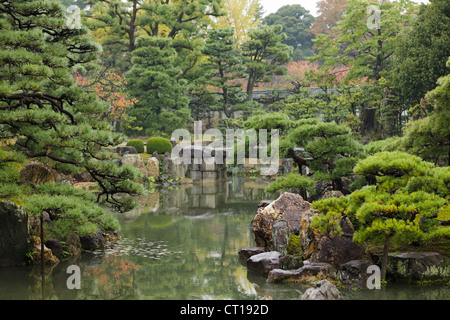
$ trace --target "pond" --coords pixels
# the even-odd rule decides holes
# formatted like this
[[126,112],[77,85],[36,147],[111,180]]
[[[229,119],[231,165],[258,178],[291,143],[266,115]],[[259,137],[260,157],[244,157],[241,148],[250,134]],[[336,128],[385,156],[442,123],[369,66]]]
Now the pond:
[[[249,179],[238,175],[228,181],[196,183],[188,187],[159,190],[139,198],[139,207],[130,212],[118,215],[121,225],[121,240],[102,251],[84,254],[76,260],[63,262],[42,276],[39,267],[0,268],[0,299],[90,299],[182,300],[215,299],[251,300],[268,299],[279,300],[298,299],[308,287],[297,284],[267,284],[264,277],[248,273],[246,267],[239,262],[238,252],[242,247],[255,245],[249,225],[255,215],[258,202],[269,197],[264,191],[267,182],[259,178]],[[425,285],[421,286],[391,283],[381,290],[362,291],[342,290],[345,299],[450,299],[450,285]],[[81,271],[81,289],[68,290],[66,282],[69,276],[66,272],[68,265],[78,265]]]

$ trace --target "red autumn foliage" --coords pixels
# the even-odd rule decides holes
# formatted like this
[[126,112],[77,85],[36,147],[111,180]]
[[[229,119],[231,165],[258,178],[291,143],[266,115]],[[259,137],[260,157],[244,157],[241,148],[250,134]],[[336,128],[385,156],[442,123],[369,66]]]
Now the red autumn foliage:
[[118,120],[124,116],[125,116],[126,110],[134,105],[138,100],[134,98],[129,99],[125,92],[125,88],[126,82],[124,78],[116,73],[110,72],[111,73],[106,73],[99,79],[92,79],[78,73],[74,76],[78,85],[84,88],[88,91],[94,92],[102,101],[109,103],[111,107],[107,116],[112,120]]

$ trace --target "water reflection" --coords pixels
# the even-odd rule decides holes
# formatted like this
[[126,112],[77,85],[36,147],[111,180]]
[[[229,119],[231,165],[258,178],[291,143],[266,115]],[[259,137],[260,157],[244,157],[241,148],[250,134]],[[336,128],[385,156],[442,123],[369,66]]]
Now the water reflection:
[[[173,299],[177,300],[194,299],[298,299],[308,286],[293,284],[268,284],[263,277],[249,273],[239,261],[237,252],[243,247],[255,244],[248,226],[255,214],[259,200],[276,197],[263,193],[267,182],[261,179],[246,179],[236,175],[232,180],[221,182],[205,181],[188,186],[172,189],[162,189],[138,198],[139,207],[125,214],[118,215],[121,225],[122,240],[110,246],[103,252],[84,253],[77,261],[65,261],[41,277],[40,268],[0,268],[0,299]],[[408,286],[392,284],[386,290],[358,292],[351,291],[343,292],[347,299],[448,299],[450,286]],[[81,267],[81,290],[68,290],[66,283],[68,276],[66,269],[71,263]]]
[[267,196],[264,192],[265,181],[252,181],[253,185],[249,187],[242,178],[220,183],[207,180],[195,183],[191,187],[159,191],[159,196],[151,195],[139,199],[141,206],[121,219],[122,229],[121,233],[127,240],[136,239],[144,239],[149,242],[165,241],[167,252],[157,261],[132,254],[131,259],[140,266],[140,271],[136,273],[137,295],[141,299],[255,299],[259,297],[255,284],[249,281],[246,268],[242,266],[238,260],[237,252],[241,248],[252,244],[253,238],[247,226],[255,214],[256,204]]

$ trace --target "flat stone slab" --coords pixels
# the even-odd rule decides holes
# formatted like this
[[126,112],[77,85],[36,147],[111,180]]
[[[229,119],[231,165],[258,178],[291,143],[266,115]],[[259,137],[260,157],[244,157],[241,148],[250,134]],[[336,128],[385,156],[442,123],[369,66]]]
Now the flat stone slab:
[[314,283],[319,280],[325,277],[335,277],[336,271],[333,266],[327,263],[307,263],[302,267],[298,269],[294,270],[290,270],[274,269],[269,272],[267,282],[275,283],[282,282],[299,282]]
[[251,256],[265,252],[265,248],[263,247],[258,247],[253,246],[249,247],[245,247],[240,250],[239,250],[238,254],[240,259],[247,261]]
[[254,255],[250,257],[247,261],[247,266],[248,270],[264,275],[269,273],[271,270],[275,269],[280,268],[281,253],[276,251],[269,251],[271,252],[266,252]]

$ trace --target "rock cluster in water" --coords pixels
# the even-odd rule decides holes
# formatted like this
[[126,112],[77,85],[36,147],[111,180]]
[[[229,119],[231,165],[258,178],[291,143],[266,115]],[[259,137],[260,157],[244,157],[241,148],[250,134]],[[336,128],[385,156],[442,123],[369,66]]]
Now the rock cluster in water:
[[[372,273],[367,273],[368,267],[379,263],[378,259],[369,253],[367,249],[360,245],[353,242],[354,227],[348,218],[342,218],[340,222],[342,229],[342,236],[334,236],[321,234],[311,227],[312,218],[319,213],[312,208],[310,203],[297,194],[284,192],[276,201],[261,201],[258,206],[256,214],[251,224],[256,246],[243,248],[239,252],[240,260],[246,265],[248,271],[267,276],[267,282],[294,282],[316,284],[317,293],[308,292],[308,300],[312,297],[329,298],[337,298],[332,288],[327,284],[318,281],[325,280],[360,289],[367,289],[368,276]],[[426,253],[415,253],[389,254],[388,271],[389,276],[403,279],[419,281],[441,279],[448,279],[450,273],[449,260],[440,254],[433,252]],[[326,289],[320,289],[324,284]]]

